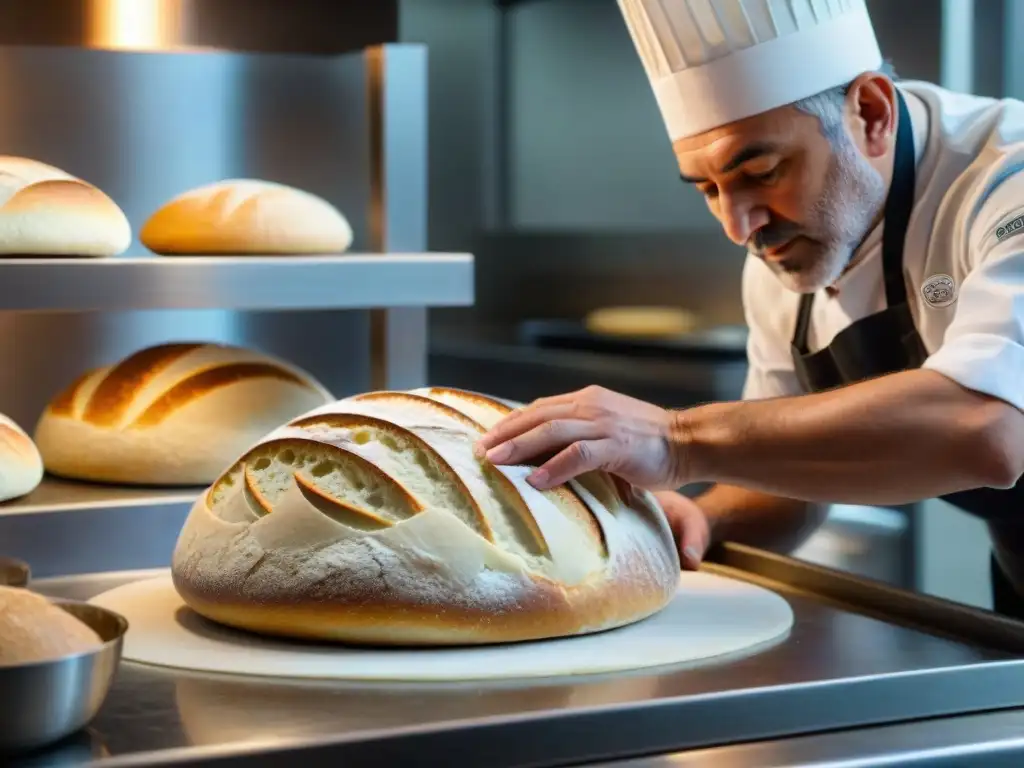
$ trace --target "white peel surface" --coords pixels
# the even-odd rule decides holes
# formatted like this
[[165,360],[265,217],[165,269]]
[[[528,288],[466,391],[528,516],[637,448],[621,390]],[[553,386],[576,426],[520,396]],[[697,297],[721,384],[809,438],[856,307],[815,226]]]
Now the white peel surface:
[[662,611],[643,621],[603,633],[529,643],[435,649],[384,649],[292,642],[240,632],[206,621],[187,608],[176,592],[169,574],[121,586],[93,598],[90,603],[119,613],[130,622],[122,653],[125,660],[151,665],[215,673],[280,677],[375,681],[450,681],[552,677],[617,672],[712,660],[783,640],[793,625],[794,615],[787,601],[774,592],[752,584],[702,572],[683,572],[676,595]]

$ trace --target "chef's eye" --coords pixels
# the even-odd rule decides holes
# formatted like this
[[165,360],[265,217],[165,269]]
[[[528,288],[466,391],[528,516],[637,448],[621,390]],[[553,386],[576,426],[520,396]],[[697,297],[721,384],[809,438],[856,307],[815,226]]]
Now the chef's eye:
[[698,189],[708,200],[715,199],[718,195],[718,189],[716,185],[712,184],[707,184],[705,185],[699,185]]
[[777,182],[781,174],[781,167],[777,165],[768,171],[760,173],[747,173],[748,178],[759,184],[768,185]]

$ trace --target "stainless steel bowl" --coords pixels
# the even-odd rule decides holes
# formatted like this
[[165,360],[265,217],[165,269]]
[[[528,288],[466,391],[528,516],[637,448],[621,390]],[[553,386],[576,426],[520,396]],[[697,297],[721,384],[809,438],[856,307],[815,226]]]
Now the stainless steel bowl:
[[51,745],[80,730],[93,719],[105,700],[115,678],[121,658],[123,638],[128,628],[128,622],[118,614],[83,602],[54,599],[53,603],[90,626],[105,643],[97,650],[44,662],[0,667],[0,753],[24,752]]

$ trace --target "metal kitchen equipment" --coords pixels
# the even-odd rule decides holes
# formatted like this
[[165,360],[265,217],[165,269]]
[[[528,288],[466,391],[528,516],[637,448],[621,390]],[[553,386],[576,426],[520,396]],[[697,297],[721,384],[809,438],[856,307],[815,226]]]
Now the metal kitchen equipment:
[[[495,768],[574,765],[772,740],[778,748],[818,732],[844,733],[870,746],[873,733],[897,723],[945,717],[1005,718],[1024,708],[1024,625],[992,614],[745,547],[729,545],[715,552],[709,571],[767,586],[788,598],[797,617],[790,637],[766,650],[696,665],[625,674],[486,684],[358,684],[279,681],[168,670],[124,662],[107,704],[92,724],[113,755],[109,766],[209,765],[285,765],[313,761],[350,766],[435,765],[446,755],[458,753],[461,766]],[[155,573],[151,571],[49,579],[34,584],[43,593],[81,599]]]
[[53,744],[79,731],[93,719],[106,700],[118,672],[124,635],[129,626],[124,618],[113,612],[80,601],[55,599],[55,604],[93,629],[104,642],[95,651],[71,655],[48,661],[8,666],[0,665],[0,689],[3,693],[0,717],[0,760],[13,753],[39,749]]
[[[145,346],[181,339],[253,346],[306,369],[339,397],[372,388],[421,386],[426,383],[427,307],[462,307],[474,302],[472,255],[427,252],[428,170],[428,57],[425,45],[398,43],[397,0],[370,4],[316,0],[209,3],[192,0],[47,0],[25,8],[0,10],[0,20],[12,22],[0,35],[0,52],[6,116],[0,127],[0,152],[49,162],[100,187],[124,209],[136,236],[126,257],[100,260],[0,259],[0,356],[9,375],[0,377],[0,410],[30,432],[49,399],[89,368],[112,363]],[[258,178],[292,185],[333,202],[351,222],[356,237],[350,252],[334,258],[161,258],[149,253],[136,239],[143,222],[160,205],[186,189],[226,178]]]

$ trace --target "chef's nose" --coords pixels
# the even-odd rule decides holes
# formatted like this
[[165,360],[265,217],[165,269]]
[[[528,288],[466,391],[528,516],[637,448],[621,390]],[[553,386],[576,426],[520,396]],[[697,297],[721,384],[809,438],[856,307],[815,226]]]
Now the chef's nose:
[[724,197],[720,201],[721,222],[727,236],[737,245],[746,246],[754,234],[769,223],[770,217],[768,210],[762,206],[754,204],[740,197]]

